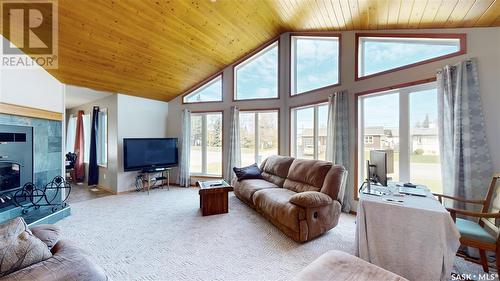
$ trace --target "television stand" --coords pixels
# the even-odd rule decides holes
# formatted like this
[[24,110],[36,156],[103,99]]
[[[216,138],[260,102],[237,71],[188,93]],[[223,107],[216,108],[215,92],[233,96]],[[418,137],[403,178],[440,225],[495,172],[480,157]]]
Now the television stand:
[[[149,169],[145,169],[140,172],[143,177],[143,181],[144,179],[147,181],[147,185],[142,188],[143,191],[147,190],[149,196],[149,192],[152,187],[159,181],[160,181],[160,185],[158,187],[162,188],[165,186],[165,182],[166,180],[167,190],[170,190],[170,174],[171,168],[153,168]],[[153,184],[152,186],[152,182],[154,182]]]

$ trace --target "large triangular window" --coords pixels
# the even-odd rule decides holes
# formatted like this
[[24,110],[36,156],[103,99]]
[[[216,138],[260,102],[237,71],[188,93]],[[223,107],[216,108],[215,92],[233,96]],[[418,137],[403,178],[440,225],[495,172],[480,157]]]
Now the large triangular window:
[[414,66],[466,53],[465,52],[465,34],[434,34],[430,35],[420,34],[356,34],[357,48],[357,79],[362,79],[395,71]]
[[278,90],[278,40],[243,61],[234,67],[235,83],[235,91],[234,100],[240,100],[271,99],[275,99],[279,97]]
[[212,102],[221,102],[223,97],[222,92],[222,75],[220,75],[201,86],[187,94],[183,98],[183,103],[191,103]]

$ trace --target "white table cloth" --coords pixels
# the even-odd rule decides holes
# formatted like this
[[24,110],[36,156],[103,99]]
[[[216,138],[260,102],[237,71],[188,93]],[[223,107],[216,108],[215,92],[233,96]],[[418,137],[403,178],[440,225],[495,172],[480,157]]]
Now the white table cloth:
[[[406,196],[402,197],[390,196],[377,196],[361,194],[357,211],[356,246],[358,256],[367,261],[411,280],[447,280],[451,273],[456,252],[460,244],[459,239],[460,235],[451,217],[444,207],[429,193],[428,197]],[[399,205],[386,202],[386,198],[405,201]]]

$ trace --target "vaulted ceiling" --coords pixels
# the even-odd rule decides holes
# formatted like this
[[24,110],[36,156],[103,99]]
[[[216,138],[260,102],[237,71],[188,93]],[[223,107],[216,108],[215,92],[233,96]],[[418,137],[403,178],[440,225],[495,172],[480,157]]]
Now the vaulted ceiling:
[[106,0],[59,0],[59,68],[48,71],[62,82],[75,85],[168,101],[265,42],[285,31],[388,29],[476,27],[500,26],[500,0],[302,0]]

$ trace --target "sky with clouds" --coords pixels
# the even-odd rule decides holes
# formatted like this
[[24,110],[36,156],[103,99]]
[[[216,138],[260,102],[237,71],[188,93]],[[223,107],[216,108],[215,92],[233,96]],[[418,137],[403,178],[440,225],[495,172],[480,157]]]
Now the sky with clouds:
[[295,87],[295,93],[300,93],[338,83],[338,38],[303,38],[299,37],[294,39],[295,44],[294,49],[296,54],[295,58],[296,72],[294,76]]
[[[365,98],[364,101],[364,117],[365,127],[378,126],[383,126],[387,128],[397,128],[399,125],[399,92]],[[436,121],[438,117],[437,98],[437,90],[434,89],[416,92],[412,92],[409,99],[410,109],[410,126],[415,127],[418,123],[422,123],[428,114],[430,122]]]
[[278,44],[273,44],[268,48],[257,54],[236,68],[236,95],[237,99],[248,99],[271,98],[278,97]]
[[451,44],[448,42],[438,41],[441,39],[436,39],[436,42],[432,44],[424,44],[416,42],[412,43],[408,42],[402,43],[387,41],[374,41],[368,40],[364,42],[364,51],[363,55],[364,59],[364,68],[363,75],[368,75],[399,67],[428,59],[437,57],[459,51],[459,43],[455,44]]
[[[298,93],[327,86],[338,82],[338,40],[330,38],[313,38],[295,37],[294,41],[295,61],[295,88]],[[364,57],[367,58],[364,65],[366,75],[375,73],[408,64],[458,51],[459,45],[437,40],[430,45],[417,42],[395,42],[388,40],[365,40],[364,45]],[[236,89],[238,99],[249,99],[277,97],[278,93],[278,47],[275,43],[237,67]],[[397,127],[399,118],[399,98],[397,94],[389,94],[365,99],[366,121],[366,126],[374,126]],[[427,114],[432,122],[437,119],[437,96],[435,90],[431,90],[410,95],[412,126],[424,120]],[[221,100],[221,92],[222,86],[221,77],[217,77],[215,81],[186,99],[191,102],[199,100],[208,101]],[[297,110],[297,128],[312,129],[313,117],[312,109]],[[321,110],[320,118],[327,114],[325,105]]]

